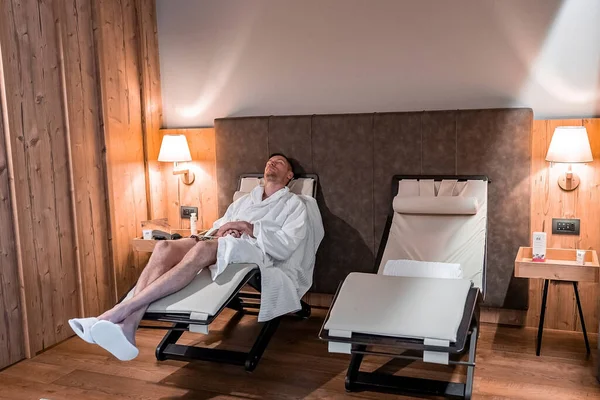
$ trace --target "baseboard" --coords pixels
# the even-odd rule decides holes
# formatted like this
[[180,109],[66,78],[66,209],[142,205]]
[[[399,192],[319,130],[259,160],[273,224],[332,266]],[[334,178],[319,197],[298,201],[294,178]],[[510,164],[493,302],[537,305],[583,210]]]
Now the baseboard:
[[323,308],[330,308],[334,295],[332,294],[315,293],[309,292],[303,298],[304,301],[312,307]]
[[525,326],[526,321],[527,311],[525,310],[506,309],[498,308],[485,307],[481,307],[481,314],[480,312],[481,321],[487,323],[520,326]]

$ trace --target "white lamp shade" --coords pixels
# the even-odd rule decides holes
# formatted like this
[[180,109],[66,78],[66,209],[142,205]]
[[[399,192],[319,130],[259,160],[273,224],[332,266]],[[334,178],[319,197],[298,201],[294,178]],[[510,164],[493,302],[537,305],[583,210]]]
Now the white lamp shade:
[[162,140],[161,147],[159,152],[158,161],[163,162],[182,162],[191,161],[192,159],[189,147],[185,135],[165,135]]
[[586,128],[582,126],[562,126],[555,129],[546,157],[546,161],[561,163],[578,163],[593,162],[593,157],[587,133]]

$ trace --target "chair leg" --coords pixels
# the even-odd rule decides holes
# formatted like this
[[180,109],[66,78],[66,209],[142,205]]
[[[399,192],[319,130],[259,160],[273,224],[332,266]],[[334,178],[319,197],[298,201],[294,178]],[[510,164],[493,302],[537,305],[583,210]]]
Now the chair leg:
[[[347,373],[345,380],[345,387],[346,391],[350,392],[355,389],[355,384],[364,355],[354,353],[356,354],[352,354],[350,363],[348,368]],[[362,351],[366,351],[366,346],[364,345],[357,346],[357,350]]]
[[540,318],[538,330],[537,340],[536,355],[538,356],[540,355],[542,340],[543,330],[545,315],[546,305],[548,292],[548,288],[550,280],[544,280],[544,287],[542,301]]
[[591,352],[586,329],[585,325],[583,312],[581,304],[578,290],[578,286],[577,282],[573,282],[573,285],[576,298],[579,315],[583,333],[587,352],[587,355],[590,355]]
[[474,378],[475,365],[476,355],[476,351],[478,336],[478,326],[474,326],[472,330],[470,341],[469,354],[469,362],[474,365],[467,367],[467,375],[465,385],[465,392],[464,397],[466,400],[470,400],[472,398]]
[[302,309],[296,312],[295,315],[303,319],[307,319],[310,317],[311,313],[311,306],[303,301],[301,301],[301,305]]
[[[165,349],[171,344],[175,344],[179,339],[182,335],[184,331],[183,329],[178,330],[170,329],[166,334],[161,341],[157,347],[155,353],[157,360],[162,361],[166,360],[166,356],[164,354]],[[173,324],[173,328],[186,328],[189,324],[179,323]]]
[[249,352],[247,358],[245,362],[245,367],[246,371],[250,372],[255,369],[263,354],[271,338],[276,331],[280,323],[281,317],[276,318],[264,323],[263,327],[256,341]]

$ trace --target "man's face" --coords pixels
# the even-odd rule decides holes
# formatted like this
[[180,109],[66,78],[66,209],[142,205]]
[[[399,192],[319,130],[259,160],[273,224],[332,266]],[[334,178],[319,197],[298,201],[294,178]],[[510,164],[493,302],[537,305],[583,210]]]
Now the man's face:
[[266,164],[264,174],[266,180],[272,182],[280,183],[285,186],[293,176],[291,169],[287,161],[284,157],[280,156],[272,156]]

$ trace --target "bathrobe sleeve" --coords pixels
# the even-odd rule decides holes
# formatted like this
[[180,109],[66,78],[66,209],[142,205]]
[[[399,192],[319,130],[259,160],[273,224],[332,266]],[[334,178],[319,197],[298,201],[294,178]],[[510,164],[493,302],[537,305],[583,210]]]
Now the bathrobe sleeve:
[[215,234],[221,226],[228,222],[232,221],[236,211],[243,200],[245,196],[230,204],[225,214],[219,219],[214,222],[212,228],[206,232],[205,236],[211,236]]
[[281,227],[273,221],[265,218],[254,223],[253,235],[262,251],[277,260],[284,260],[288,259],[304,239],[307,233],[307,213],[305,205],[298,199],[289,202],[288,214]]

